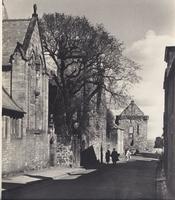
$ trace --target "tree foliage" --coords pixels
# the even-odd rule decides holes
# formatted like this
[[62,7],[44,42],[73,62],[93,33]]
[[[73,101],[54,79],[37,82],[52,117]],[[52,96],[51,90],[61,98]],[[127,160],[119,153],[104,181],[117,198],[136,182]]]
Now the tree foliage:
[[90,102],[96,95],[97,103],[97,107],[100,105],[101,101],[102,92],[105,91],[109,100],[113,100],[119,104],[123,104],[129,96],[128,93],[128,88],[133,84],[138,82],[139,80],[137,73],[139,66],[135,63],[122,55],[123,49],[123,44],[113,36],[106,31],[102,25],[93,25],[84,17],[75,17],[57,13],[53,14],[44,14],[40,22],[42,41],[44,48],[45,53],[46,51],[57,67],[57,73],[54,77],[59,91],[59,95],[61,95],[63,108],[66,116],[66,124],[70,126],[70,121],[78,106],[83,98],[83,110],[84,115]]
[[163,139],[160,137],[156,137],[155,141],[154,148],[163,148]]

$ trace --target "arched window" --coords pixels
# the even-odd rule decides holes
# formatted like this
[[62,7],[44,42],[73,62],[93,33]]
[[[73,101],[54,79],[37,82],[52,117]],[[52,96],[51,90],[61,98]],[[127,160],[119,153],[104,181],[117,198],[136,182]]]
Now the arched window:
[[129,138],[129,139],[133,139],[134,129],[134,127],[133,126],[129,126],[129,136],[128,134]]

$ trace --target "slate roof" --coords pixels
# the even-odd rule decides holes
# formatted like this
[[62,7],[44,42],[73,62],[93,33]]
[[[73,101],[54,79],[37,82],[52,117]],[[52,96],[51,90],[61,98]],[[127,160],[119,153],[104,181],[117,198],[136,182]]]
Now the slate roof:
[[25,113],[22,108],[20,108],[17,104],[9,95],[3,87],[2,90],[2,109],[4,109],[17,112],[20,113]]
[[132,101],[131,102],[123,111],[120,115],[121,116],[144,116],[144,114],[140,109],[135,103],[136,102]]
[[2,57],[2,64],[5,65],[9,63],[10,63],[10,56],[13,54],[18,42],[22,45],[24,41],[27,30],[28,27],[31,19],[6,19],[8,20],[3,20],[2,27],[2,50],[3,48]]

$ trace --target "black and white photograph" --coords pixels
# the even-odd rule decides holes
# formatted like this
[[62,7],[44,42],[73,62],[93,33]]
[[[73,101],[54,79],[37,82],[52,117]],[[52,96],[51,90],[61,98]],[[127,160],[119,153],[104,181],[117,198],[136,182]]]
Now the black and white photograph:
[[2,65],[1,76],[1,109],[1,199],[6,200],[175,200],[175,0],[1,0],[1,61]]

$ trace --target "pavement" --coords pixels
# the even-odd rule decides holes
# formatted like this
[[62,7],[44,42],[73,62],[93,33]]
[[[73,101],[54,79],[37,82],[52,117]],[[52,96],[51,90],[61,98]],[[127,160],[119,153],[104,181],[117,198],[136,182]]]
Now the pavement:
[[[39,170],[33,171],[29,171],[23,174],[19,174],[14,176],[7,177],[3,177],[2,180],[2,191],[14,189],[25,186],[27,184],[50,179],[57,179],[67,176],[65,175],[70,175],[77,174],[77,173],[81,174],[92,173],[90,172],[97,170],[95,169],[86,169],[82,167],[75,167],[69,168],[71,167],[66,167],[54,166],[56,167],[51,167]],[[124,158],[121,158],[119,162],[118,160],[118,163],[124,163],[126,162]]]
[[54,167],[46,168],[38,171],[30,171],[23,174],[18,175],[9,177],[6,177],[2,178],[2,191],[14,189],[21,187],[26,186],[26,184],[29,184],[40,181],[52,179],[55,179],[63,177],[68,174],[72,174],[79,173],[83,174],[84,173],[88,173],[96,169],[86,170],[85,168],[79,167],[67,168],[69,167],[61,167],[57,166],[59,167]]
[[[24,175],[3,179],[3,186],[7,190],[2,192],[3,199],[23,199],[21,200],[30,199],[61,199],[59,200],[68,199],[95,199],[93,200],[102,199],[126,199],[152,199],[156,200],[156,189],[155,185],[156,179],[156,172],[157,160],[150,158],[145,158],[137,156],[138,157],[132,157],[130,161],[126,162],[125,160],[119,161],[115,166],[111,164],[107,165],[103,165],[98,169],[70,168],[64,168],[64,169],[57,167],[40,171],[28,173]],[[16,183],[18,187],[9,189],[4,185],[5,183],[11,185]]]

